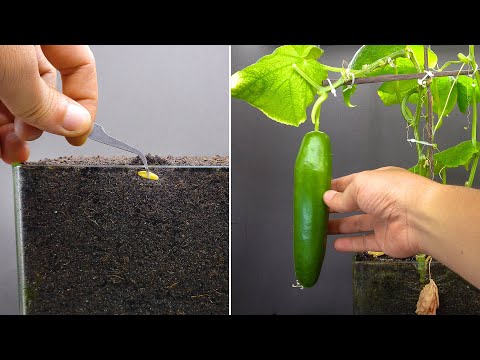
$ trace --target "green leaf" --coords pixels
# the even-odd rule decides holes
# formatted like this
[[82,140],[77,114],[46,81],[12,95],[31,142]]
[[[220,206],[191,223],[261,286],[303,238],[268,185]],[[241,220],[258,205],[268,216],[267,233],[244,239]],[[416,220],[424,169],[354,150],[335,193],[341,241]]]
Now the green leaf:
[[477,102],[480,102],[480,89],[477,87],[472,87],[474,80],[469,77],[464,75],[460,75],[457,82],[457,88],[458,92],[457,97],[457,102],[459,109],[462,113],[466,112],[468,106],[471,106],[472,102],[472,96],[475,88],[476,98]]
[[271,54],[263,57],[253,64],[233,74],[231,81],[231,96],[243,100],[260,110],[271,119],[287,125],[297,126],[306,120],[306,109],[313,102],[316,91],[314,87],[293,68],[293,63],[318,85],[328,77],[328,71],[316,60],[323,54],[323,50],[313,45],[286,45],[278,48]]
[[[388,106],[401,103],[404,96],[412,89],[418,86],[417,80],[406,80],[398,81],[384,82],[377,91],[378,94],[383,103]],[[415,67],[412,61],[406,58],[397,58],[396,60],[397,74],[408,74],[417,72]],[[423,50],[422,46],[412,45],[408,47],[411,48],[414,53]],[[412,95],[409,101],[416,103],[417,95]],[[436,54],[432,59],[432,64],[437,62]],[[423,59],[420,66],[423,66]],[[396,69],[392,69],[393,72]],[[430,56],[429,61],[430,63]]]
[[[383,83],[377,91],[378,94],[381,99],[387,106],[400,103],[407,92],[414,88],[418,85],[417,80],[404,80],[400,81],[392,81]],[[415,73],[416,69],[410,59],[403,58],[396,59],[397,71],[398,74],[404,74]]]
[[[424,67],[424,46],[422,45],[408,45],[407,48],[408,48],[412,51],[415,58],[415,59],[423,71]],[[434,68],[438,61],[438,58],[436,54],[430,49],[428,51],[428,60],[429,68]]]
[[[425,161],[418,163],[414,166],[407,170],[413,173],[416,174],[423,176],[428,176],[429,174],[429,169],[424,166],[425,162]],[[435,161],[435,166],[434,171],[435,175],[438,175],[443,168],[440,163],[436,162]]]
[[[370,64],[397,51],[409,48],[411,49],[415,58],[422,69],[424,64],[423,45],[363,45],[354,56],[348,67],[353,70],[361,70],[365,66]],[[397,68],[399,74],[415,73],[417,71],[412,61],[406,58],[397,58]],[[365,75],[369,76],[374,76],[395,73],[395,69],[389,65],[375,70]],[[436,65],[438,60],[437,56],[433,51],[429,49],[429,67],[432,68]]]
[[[424,167],[425,161],[419,161],[416,165],[408,169],[408,171],[412,172],[412,173],[424,176],[428,173],[428,169]],[[437,175],[437,172],[436,173]]]
[[[445,77],[433,78],[431,85],[431,89],[433,101],[433,110],[439,117],[443,113],[443,116],[448,116],[454,108],[457,101],[458,88],[457,85],[453,86],[455,79],[451,77]],[[416,104],[418,98],[418,94],[414,94],[409,98],[409,102]],[[448,97],[448,103],[446,107],[444,113],[443,111],[447,100]],[[451,91],[450,97],[449,97],[450,89]],[[425,101],[426,104],[426,98]]]
[[[456,104],[457,100],[457,87],[453,86],[455,81],[453,77],[443,77],[439,78],[434,78],[431,85],[431,89],[433,100],[433,108],[434,112],[440,116],[443,111],[443,116],[447,116],[454,108]],[[447,104],[445,109],[446,102]],[[447,102],[448,97],[448,104]]]
[[478,147],[479,143],[477,141],[477,148],[473,145],[471,140],[467,140],[453,147],[447,149],[441,152],[434,154],[434,160],[438,162],[439,166],[447,168],[455,168],[462,165],[467,168],[474,154],[478,153],[479,151]]
[[[364,45],[358,49],[347,68],[354,70],[362,70],[363,66],[371,64],[377,60],[389,55],[397,51],[405,49],[406,45]],[[380,69],[375,72],[370,73],[369,75],[374,75],[381,70]]]
[[415,174],[419,174],[420,176],[419,166],[418,162],[417,164],[407,169],[409,171]]
[[347,106],[352,108],[357,106],[351,104],[351,97],[355,92],[357,87],[358,86],[354,85],[350,87],[346,86],[344,86],[343,91],[343,95],[344,101]]
[[[467,140],[443,151],[434,154],[434,160],[435,166],[434,170],[435,174],[439,174],[442,169],[452,168],[456,168],[460,166],[464,166],[468,169],[469,164],[475,154],[480,153],[480,142],[477,142],[477,148],[472,144],[471,140]],[[425,160],[418,162],[415,166],[408,169],[410,171],[416,174],[424,175],[428,173],[428,170],[423,167]]]
[[274,52],[281,53],[285,55],[289,55],[294,57],[298,57],[306,59],[317,60],[324,54],[324,50],[314,45],[288,45],[277,48]]

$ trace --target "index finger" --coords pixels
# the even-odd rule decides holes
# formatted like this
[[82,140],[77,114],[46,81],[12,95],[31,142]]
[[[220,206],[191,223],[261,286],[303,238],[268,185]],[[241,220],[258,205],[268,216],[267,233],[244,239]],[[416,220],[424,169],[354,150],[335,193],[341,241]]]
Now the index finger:
[[343,192],[347,187],[353,180],[358,173],[355,173],[348,175],[338,178],[332,180],[331,185],[332,190]]
[[[98,90],[95,60],[93,54],[87,45],[42,45],[41,47],[45,56],[52,65],[60,72],[62,80],[62,92],[67,96],[76,101],[87,109],[91,116],[93,122],[96,115],[98,103]],[[88,133],[78,137],[66,139],[73,145],[80,145],[85,143]]]

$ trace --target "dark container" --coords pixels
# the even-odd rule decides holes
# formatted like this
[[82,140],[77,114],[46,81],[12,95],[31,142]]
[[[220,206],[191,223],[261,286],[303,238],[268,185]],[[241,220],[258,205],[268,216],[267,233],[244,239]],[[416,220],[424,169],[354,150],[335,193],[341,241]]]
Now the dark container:
[[[393,259],[384,255],[378,258],[361,253],[354,255],[353,263],[353,313],[361,315],[376,314],[415,315],[416,306],[421,289],[428,281],[428,265],[425,272],[426,278],[420,275],[415,259]],[[480,315],[480,290],[469,283],[435,259],[430,265],[431,276],[437,285],[439,292],[439,301],[440,305],[437,311],[437,315],[452,314],[471,314]]]

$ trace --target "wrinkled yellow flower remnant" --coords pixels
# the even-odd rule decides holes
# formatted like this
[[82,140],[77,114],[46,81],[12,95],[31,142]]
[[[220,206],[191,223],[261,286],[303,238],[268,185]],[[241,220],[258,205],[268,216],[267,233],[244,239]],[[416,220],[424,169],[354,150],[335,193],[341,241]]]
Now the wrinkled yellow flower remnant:
[[430,279],[430,282],[421,290],[417,304],[416,315],[436,315],[436,311],[439,306],[439,299],[438,288],[436,284],[433,279]]
[[144,170],[138,172],[138,175],[144,178],[152,180],[157,180],[160,178],[157,175],[150,171],[149,174]]
[[384,252],[368,251],[368,254],[373,256],[374,257],[378,257],[384,255]]

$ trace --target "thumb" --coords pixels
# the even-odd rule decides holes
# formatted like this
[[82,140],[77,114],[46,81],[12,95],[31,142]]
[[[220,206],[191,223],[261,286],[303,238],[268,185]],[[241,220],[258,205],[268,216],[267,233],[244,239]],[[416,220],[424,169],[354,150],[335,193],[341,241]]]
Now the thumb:
[[33,46],[0,46],[0,99],[12,114],[26,123],[39,129],[67,137],[74,137],[82,135],[90,130],[92,121],[90,113],[78,103],[47,84],[41,77],[39,73],[35,50]]
[[14,97],[12,101],[5,101],[5,105],[15,117],[32,126],[41,130],[67,137],[74,137],[82,135],[89,130],[92,122],[90,113],[81,105],[56,90],[45,83],[43,79],[39,78],[37,86],[26,91],[22,91],[21,96]]
[[355,195],[351,190],[350,192],[348,186],[345,192],[338,192],[334,190],[329,190],[324,193],[323,199],[327,206],[329,206],[330,210],[339,213],[350,212],[358,210],[358,204]]

